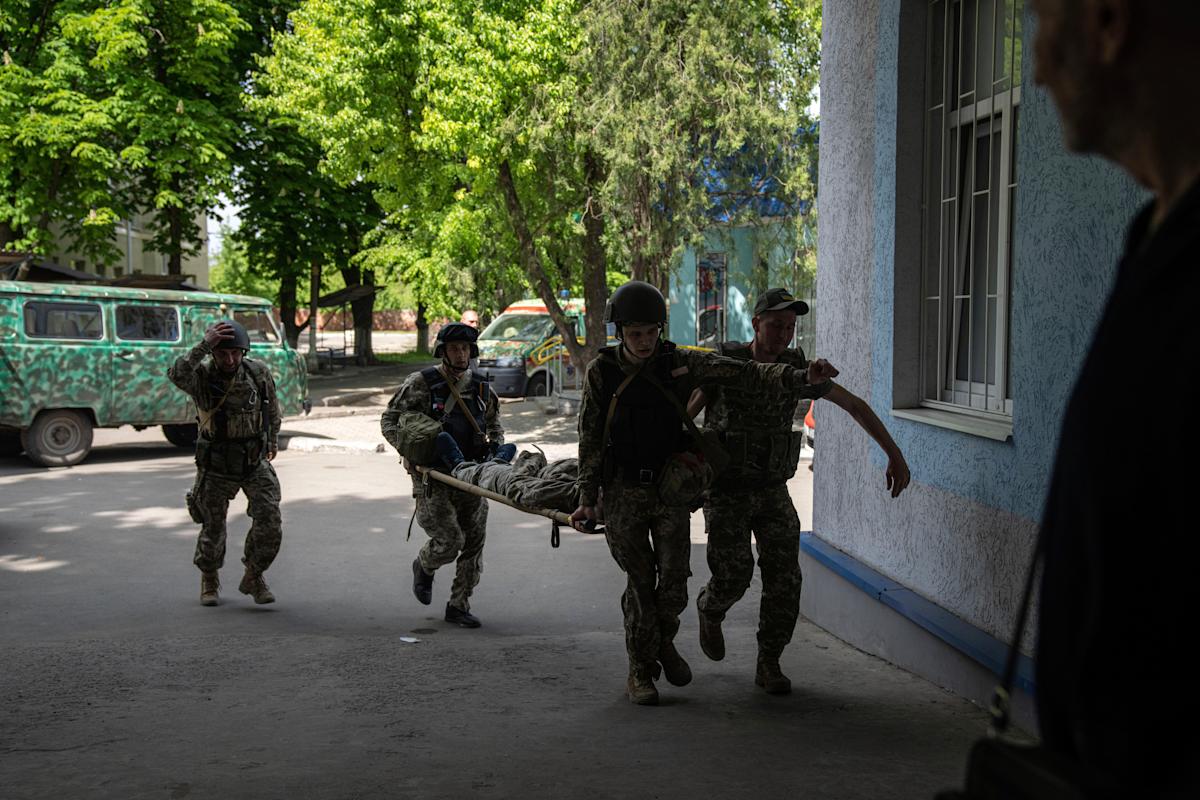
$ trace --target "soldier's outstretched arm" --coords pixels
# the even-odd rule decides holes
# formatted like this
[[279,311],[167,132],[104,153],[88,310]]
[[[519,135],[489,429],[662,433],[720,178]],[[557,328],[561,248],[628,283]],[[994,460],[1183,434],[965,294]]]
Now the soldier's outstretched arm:
[[264,393],[263,406],[269,420],[269,428],[267,432],[267,438],[268,460],[273,460],[278,451],[278,436],[281,426],[281,422],[275,382],[273,376],[269,370],[265,370]]
[[399,451],[399,430],[402,420],[407,416],[413,414],[422,414],[432,400],[425,380],[419,372],[410,374],[390,400],[387,408],[381,416],[381,432],[387,441]]
[[821,366],[814,371],[811,364],[808,369],[800,369],[784,363],[761,363],[751,360],[737,359],[706,352],[680,349],[684,362],[684,367],[690,374],[691,379],[696,385],[729,386],[739,386],[754,392],[770,392],[780,388],[800,389],[802,397],[818,398],[829,392],[828,378],[837,375],[837,370],[825,360],[820,360]]
[[897,497],[910,483],[910,471],[902,453],[879,418],[864,400],[839,385],[834,384],[826,396],[829,400],[845,410],[879,445],[888,457],[888,463],[885,473],[887,487],[893,497]]

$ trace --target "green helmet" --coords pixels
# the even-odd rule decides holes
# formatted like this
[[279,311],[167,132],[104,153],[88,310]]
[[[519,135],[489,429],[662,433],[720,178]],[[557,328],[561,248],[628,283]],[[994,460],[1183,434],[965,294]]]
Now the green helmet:
[[216,324],[227,324],[233,328],[233,338],[223,340],[216,345],[213,349],[240,349],[244,352],[250,351],[250,339],[247,331],[243,325],[238,322],[231,319],[225,319],[220,321]]
[[614,323],[619,326],[623,324],[662,324],[666,322],[667,314],[666,304],[661,292],[654,285],[641,281],[631,280],[617,288],[611,296],[606,307],[604,321],[608,323]]
[[446,343],[455,341],[466,342],[470,344],[470,358],[477,358],[479,354],[479,349],[476,343],[480,332],[473,327],[460,322],[453,322],[442,327],[437,334],[434,355],[437,359],[443,357]]

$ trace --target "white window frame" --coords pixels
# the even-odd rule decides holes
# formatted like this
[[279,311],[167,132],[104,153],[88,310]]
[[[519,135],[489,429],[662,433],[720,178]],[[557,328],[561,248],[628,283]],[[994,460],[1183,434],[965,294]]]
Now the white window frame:
[[[925,61],[924,156],[922,199],[921,342],[920,406],[1010,423],[1013,408],[1009,380],[1009,331],[1012,246],[1010,231],[1016,185],[1014,170],[1016,118],[1020,104],[1020,65],[1017,54],[1024,0],[928,0]],[[1013,47],[1007,64],[1008,74],[998,77],[996,33],[985,42],[990,55],[991,95],[976,97],[978,57],[975,64],[963,64],[964,38],[971,35],[975,54],[979,52],[980,25],[978,9],[990,5],[993,14],[1005,13],[1002,24]],[[977,150],[983,132],[990,147],[987,158],[988,188],[976,190]],[[969,312],[982,311],[984,318],[966,329],[965,365],[959,353],[964,305]],[[953,39],[955,17],[974,5],[974,31],[960,29],[957,43]],[[975,255],[983,235],[982,287],[968,285],[980,277]],[[973,363],[979,334],[985,336],[982,365]],[[984,221],[977,220],[977,198],[986,195]],[[939,214],[936,241],[931,241],[931,214]],[[962,88],[953,109],[948,102],[957,85]],[[993,174],[994,150],[999,147],[998,174]],[[938,54],[942,63],[941,75],[933,75]],[[940,102],[935,102],[936,80],[941,82]],[[971,204],[967,213],[958,213],[964,199]],[[988,323],[989,306],[995,304],[994,320]],[[942,15],[940,42],[937,35],[938,14]],[[970,136],[963,154],[961,136]],[[935,180],[937,197],[930,196]],[[930,130],[937,118],[939,130]],[[988,285],[994,275],[994,292]],[[993,230],[993,201],[996,215]]]

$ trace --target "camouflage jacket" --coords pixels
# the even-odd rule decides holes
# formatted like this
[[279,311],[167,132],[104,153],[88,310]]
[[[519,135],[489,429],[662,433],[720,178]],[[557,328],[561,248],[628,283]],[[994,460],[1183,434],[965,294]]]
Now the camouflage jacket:
[[[792,429],[798,403],[802,399],[817,399],[826,395],[834,385],[831,380],[818,384],[804,384],[785,391],[762,393],[738,386],[702,385],[707,401],[704,418],[704,428],[724,434],[743,434],[741,447],[733,447],[727,442],[731,463],[718,480],[718,488],[727,489],[734,486],[749,488],[753,485],[785,479],[794,473],[795,463],[783,464],[762,450],[770,451],[772,442],[777,446],[785,442]],[[719,352],[723,355],[744,360],[753,359],[749,343],[726,342],[720,346]],[[798,369],[807,369],[808,362],[802,350],[789,348],[780,355],[778,362],[792,365]]]
[[[806,372],[784,363],[767,364],[724,357],[708,351],[677,349],[668,356],[676,359],[678,365],[672,371],[682,377],[687,385],[683,397],[685,401],[691,390],[701,385],[744,386],[751,391],[770,395],[808,385]],[[584,505],[595,505],[599,495],[606,444],[603,440],[608,409],[603,401],[603,380],[598,358],[588,365],[578,421],[579,445],[579,474],[580,502]],[[636,371],[642,365],[631,363],[622,347],[616,347],[618,363],[625,374]],[[661,349],[652,359],[662,358]]]
[[[398,437],[400,422],[408,414],[421,414],[440,422],[433,412],[433,403],[429,387],[419,371],[408,376],[391,399],[381,418],[381,428],[384,438],[399,450]],[[504,431],[499,418],[499,401],[495,393],[490,390],[484,414],[485,424],[485,434],[490,444],[497,445],[504,443]],[[464,386],[469,373],[464,373],[458,384],[460,389]]]
[[200,417],[200,431],[208,440],[249,439],[263,435],[263,416],[269,417],[270,428],[266,433],[267,448],[276,450],[281,422],[274,380],[268,368],[256,360],[244,357],[237,372],[231,377],[224,375],[210,357],[213,348],[206,342],[202,341],[185,355],[178,358],[168,370],[168,377],[175,385],[192,397]]

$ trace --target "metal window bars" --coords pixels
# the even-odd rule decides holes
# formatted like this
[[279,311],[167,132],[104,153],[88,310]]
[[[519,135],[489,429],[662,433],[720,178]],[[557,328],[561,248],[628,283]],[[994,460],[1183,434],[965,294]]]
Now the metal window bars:
[[921,371],[922,404],[989,415],[1012,416],[1008,343],[1012,254],[1013,213],[1016,185],[1016,136],[1020,94],[1023,0],[930,0],[928,7],[923,207]]

